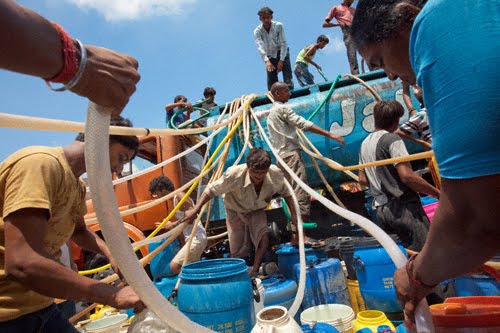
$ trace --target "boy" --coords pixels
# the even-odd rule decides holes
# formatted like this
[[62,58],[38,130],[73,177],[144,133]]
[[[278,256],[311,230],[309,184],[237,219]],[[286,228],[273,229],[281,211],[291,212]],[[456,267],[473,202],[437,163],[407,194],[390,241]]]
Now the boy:
[[187,98],[182,95],[177,95],[174,99],[174,103],[168,104],[165,106],[166,116],[166,127],[171,129],[170,122],[171,119],[178,110],[185,108],[187,109],[187,113],[185,115],[184,113],[177,115],[174,120],[174,124],[176,127],[183,123],[187,120],[190,119],[190,115],[192,111],[192,104],[188,102]]
[[318,49],[322,49],[329,43],[329,39],[324,35],[320,35],[317,39],[316,43],[312,44],[301,50],[297,57],[295,65],[294,72],[298,81],[300,86],[313,85],[314,83],[314,79],[313,75],[309,72],[308,65],[311,64],[315,66],[319,71],[322,68],[312,60],[314,57]]
[[[270,139],[273,146],[284,161],[299,177],[303,181],[307,184],[307,178],[304,164],[300,152],[300,146],[296,128],[322,135],[338,142],[345,146],[344,139],[317,126],[313,123],[296,114],[292,109],[284,104],[287,103],[291,95],[287,85],[281,82],[276,82],[270,89],[275,101],[269,113],[267,124]],[[294,181],[291,178],[285,170],[283,170],[285,176],[292,186],[297,196],[303,221],[308,221],[310,212],[310,196]]]
[[[201,256],[207,245],[207,236],[203,227],[198,223],[191,245],[188,263],[199,261]],[[194,226],[190,224],[183,230],[184,242],[185,244],[172,260],[170,264],[170,269],[172,273],[176,275],[180,273],[186,256],[187,246]],[[164,176],[160,176],[151,181],[149,187],[150,193],[153,198],[157,198],[165,196],[174,191],[174,187],[170,179]],[[184,216],[184,211],[193,208],[194,204],[192,199],[189,197],[175,215],[178,220],[174,222],[167,223],[164,228],[167,230],[171,230],[178,225]],[[181,192],[174,196],[173,200],[174,206],[184,197],[185,193]]]

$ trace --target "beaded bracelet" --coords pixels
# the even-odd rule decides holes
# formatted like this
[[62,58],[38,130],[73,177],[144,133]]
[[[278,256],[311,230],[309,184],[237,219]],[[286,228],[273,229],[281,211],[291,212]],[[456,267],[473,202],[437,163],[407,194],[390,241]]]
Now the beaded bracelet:
[[423,282],[419,279],[414,276],[413,271],[413,265],[414,261],[417,256],[417,254],[413,254],[409,259],[406,264],[406,271],[408,276],[411,281],[420,286],[421,286],[432,289],[436,287],[438,285],[428,285]]
[[[57,23],[53,23],[60,35],[62,44],[64,62],[63,69],[54,77],[45,81],[47,85],[51,90],[61,92],[73,88],[79,81],[84,71],[87,59],[87,54],[84,45],[77,39],[75,39],[80,51],[80,61],[79,66],[76,52],[76,48],[71,38]],[[55,82],[59,83],[68,82],[59,88],[53,88],[50,82]]]

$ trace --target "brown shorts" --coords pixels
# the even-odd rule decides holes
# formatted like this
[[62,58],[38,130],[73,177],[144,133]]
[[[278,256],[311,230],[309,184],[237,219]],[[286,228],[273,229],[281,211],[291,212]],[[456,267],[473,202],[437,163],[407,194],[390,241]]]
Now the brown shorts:
[[268,231],[267,224],[267,218],[264,210],[263,209],[247,213],[240,213],[226,208],[226,221],[230,246],[231,254],[232,257],[243,258],[250,256],[251,242],[256,249],[264,234],[265,235]]
[[[297,197],[299,205],[301,216],[310,216],[310,205],[311,199],[309,194],[293,180],[287,172],[280,165],[280,167],[284,174],[287,181],[289,181]],[[300,153],[297,149],[288,153],[282,157],[284,161],[292,170],[303,182],[307,184],[307,176],[304,163]]]

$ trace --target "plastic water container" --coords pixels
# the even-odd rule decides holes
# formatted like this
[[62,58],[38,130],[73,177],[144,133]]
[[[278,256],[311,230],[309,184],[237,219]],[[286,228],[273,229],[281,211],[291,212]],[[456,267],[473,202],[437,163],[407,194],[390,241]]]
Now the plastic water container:
[[[375,239],[371,237],[355,240],[354,261],[354,267],[356,271],[362,297],[363,297],[366,308],[379,310],[386,313],[391,313],[402,312],[403,310],[397,298],[393,282],[393,278],[396,268],[386,251]],[[399,244],[401,251],[406,254],[404,247]]]
[[[170,269],[170,262],[181,249],[180,243],[178,239],[176,239],[164,249],[150,261],[150,270],[152,274],[154,280],[161,280],[162,278],[175,275]],[[163,240],[161,241],[148,244],[148,248],[149,252],[151,252],[161,245],[161,244],[167,240]]]
[[[284,275],[288,279],[295,279],[294,270],[294,265],[299,263],[299,252],[297,248],[289,243],[284,243],[286,244],[281,244],[280,248],[276,252],[278,259],[278,265],[280,274]],[[306,261],[310,262],[320,258],[325,258],[326,254],[321,250],[315,250],[311,248],[305,248]]]
[[355,317],[353,310],[349,306],[341,304],[326,304],[324,305],[314,306],[303,311],[300,316],[301,324],[313,325],[315,323],[325,323],[331,325],[341,332],[345,333],[349,333],[353,332],[352,327],[352,323]]
[[431,305],[430,308],[435,329],[435,333],[469,333],[467,332],[481,333],[500,332],[500,297],[492,296],[481,296],[477,297],[461,297],[449,298],[442,304]]
[[263,298],[265,307],[278,305],[284,307],[288,310],[292,304],[296,295],[297,291],[297,286],[296,282],[292,280],[288,280],[282,275],[277,274],[270,277],[261,281],[264,288],[264,293]]
[[478,296],[500,296],[500,283],[496,281],[494,277],[486,275],[473,275],[469,276],[463,276],[455,278],[454,281],[455,293],[457,297]]
[[356,332],[364,328],[369,328],[372,332],[377,333],[379,326],[386,325],[393,331],[395,330],[395,326],[391,323],[383,312],[375,310],[365,310],[367,311],[362,311],[357,314],[356,319],[352,322],[353,331]]
[[347,279],[347,284],[351,305],[351,306],[356,314],[360,312],[361,311],[367,310],[359,288],[359,282],[356,280]]
[[[340,261],[334,258],[320,259],[312,263],[306,268],[306,281],[303,301],[302,302],[302,309],[306,309],[317,305],[326,304],[338,304],[351,305],[346,281]],[[294,266],[297,281],[300,273],[300,263]]]
[[246,333],[250,332],[255,323],[255,318],[252,286],[244,260],[235,258],[206,260],[185,265],[180,275],[181,281],[178,292],[178,308],[194,322],[219,332],[226,332],[230,331]]
[[[174,275],[176,276],[168,277],[164,278],[159,281],[154,281],[153,283],[163,296],[168,299],[170,297],[171,293],[174,288],[176,284],[178,279],[178,275]],[[134,314],[134,308],[130,308],[126,310],[126,314],[131,318]]]
[[122,326],[127,320],[128,316],[124,314],[117,314],[114,315],[103,317],[97,320],[83,326],[83,332],[88,333],[119,333]]
[[304,333],[339,333],[339,332],[336,328],[331,325],[324,323],[318,323],[310,325],[306,324],[301,325],[301,327]]

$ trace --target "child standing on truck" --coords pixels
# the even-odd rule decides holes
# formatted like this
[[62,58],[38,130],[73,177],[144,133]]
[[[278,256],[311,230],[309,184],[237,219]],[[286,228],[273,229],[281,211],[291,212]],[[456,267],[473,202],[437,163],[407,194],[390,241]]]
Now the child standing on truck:
[[[268,117],[267,124],[269,135],[273,148],[277,150],[279,155],[284,161],[301,180],[307,183],[307,178],[304,163],[300,153],[301,149],[296,131],[297,128],[319,134],[345,145],[344,139],[340,136],[336,135],[317,126],[312,122],[298,115],[289,107],[284,104],[288,102],[291,95],[287,85],[282,82],[275,82],[271,88],[271,93],[275,100]],[[292,186],[297,196],[303,221],[307,221],[310,214],[310,197],[304,189],[291,179],[287,172],[283,170],[285,176]]]
[[309,72],[308,65],[311,64],[321,71],[321,67],[313,61],[313,59],[318,49],[323,49],[329,42],[328,37],[324,35],[320,35],[317,39],[316,43],[308,46],[301,50],[297,57],[294,69],[295,74],[300,86],[313,85],[314,83],[314,79],[313,75]]

